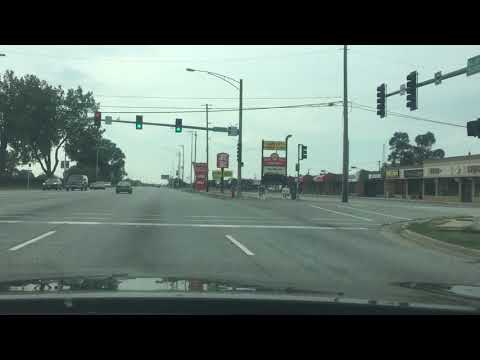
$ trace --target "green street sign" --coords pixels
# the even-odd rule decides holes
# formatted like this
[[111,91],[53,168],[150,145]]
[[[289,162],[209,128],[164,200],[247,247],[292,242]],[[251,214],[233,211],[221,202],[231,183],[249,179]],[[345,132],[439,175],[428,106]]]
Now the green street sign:
[[469,76],[474,74],[480,72],[480,55],[478,55],[474,57],[468,59],[467,64],[467,66],[466,75]]

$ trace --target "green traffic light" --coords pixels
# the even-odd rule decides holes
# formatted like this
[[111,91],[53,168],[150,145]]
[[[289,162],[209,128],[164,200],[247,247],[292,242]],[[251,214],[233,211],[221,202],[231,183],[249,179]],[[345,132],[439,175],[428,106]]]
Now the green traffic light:
[[136,125],[136,129],[142,129],[143,127],[141,123],[137,123]]
[[176,127],[175,130],[176,133],[181,133],[182,132],[182,128],[180,127]]

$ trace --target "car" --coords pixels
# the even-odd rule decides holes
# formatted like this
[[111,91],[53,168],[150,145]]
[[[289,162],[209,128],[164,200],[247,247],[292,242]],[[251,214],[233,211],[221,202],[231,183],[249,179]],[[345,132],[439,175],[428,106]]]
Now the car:
[[57,178],[49,178],[43,183],[42,184],[42,190],[51,190],[49,189],[61,190],[63,185],[61,180]]
[[65,189],[68,191],[77,189],[83,191],[89,190],[88,189],[88,177],[85,175],[70,175],[65,185]]
[[132,194],[133,191],[131,183],[128,181],[120,181],[116,186],[116,193],[118,194],[123,192],[127,193]]
[[106,186],[105,182],[104,182],[96,181],[98,182],[94,182],[90,184],[90,189],[96,190],[97,189],[101,189],[105,190],[106,188]]

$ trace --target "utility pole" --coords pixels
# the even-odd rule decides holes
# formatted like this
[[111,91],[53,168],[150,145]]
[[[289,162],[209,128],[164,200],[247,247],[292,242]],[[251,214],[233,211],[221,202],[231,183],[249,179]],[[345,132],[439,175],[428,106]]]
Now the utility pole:
[[348,202],[348,181],[349,159],[349,151],[348,128],[348,105],[347,82],[347,45],[344,45],[343,51],[344,53],[344,88],[343,111],[344,118],[343,147],[343,170],[342,193],[342,202]]
[[182,149],[182,185],[183,187],[184,179],[184,162],[185,158],[184,149],[184,145],[181,145]]
[[192,131],[191,134],[191,144],[190,161],[190,185],[194,184],[193,183],[192,173],[193,169],[193,137],[194,133]]
[[296,193],[296,199],[300,198],[299,197],[299,183],[300,165],[300,147],[303,145],[299,144],[298,143],[297,150],[297,176]]
[[242,126],[243,104],[243,79],[240,79],[239,82],[239,135],[238,142],[239,152],[238,173],[238,182],[237,197],[241,196],[242,173],[243,158],[242,157]]
[[209,127],[208,116],[209,104],[205,104],[206,110],[206,162],[207,166],[206,183],[206,192],[210,191],[209,190],[209,170],[210,172],[209,165]]

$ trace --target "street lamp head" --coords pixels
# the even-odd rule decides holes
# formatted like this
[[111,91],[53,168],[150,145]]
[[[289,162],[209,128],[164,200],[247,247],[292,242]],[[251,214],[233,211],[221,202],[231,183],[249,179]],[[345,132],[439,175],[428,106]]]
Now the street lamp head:
[[3,57],[7,56],[3,53],[0,53],[1,58],[2,57]]
[[197,70],[190,68],[186,68],[186,71],[193,72]]
[[292,137],[292,135],[290,134],[285,138],[288,139]]

